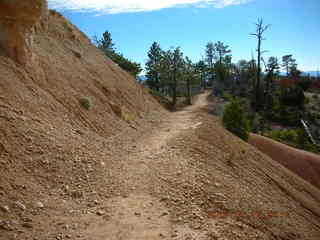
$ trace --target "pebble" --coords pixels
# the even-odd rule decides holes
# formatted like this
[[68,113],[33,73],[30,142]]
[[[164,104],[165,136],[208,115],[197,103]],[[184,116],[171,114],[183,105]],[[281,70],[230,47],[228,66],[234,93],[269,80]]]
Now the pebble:
[[163,212],[161,215],[161,216],[165,216],[168,215],[168,212]]
[[33,228],[33,226],[30,222],[26,222],[22,224],[22,227],[29,228]]
[[1,210],[4,212],[8,212],[6,213],[10,212],[10,210],[9,206],[1,206]]
[[103,216],[105,213],[105,211],[101,210],[99,210],[95,213],[99,216]]
[[133,213],[137,216],[141,216],[141,213],[137,212]]
[[9,222],[1,220],[0,221],[0,229],[6,230],[9,231],[13,231],[14,230],[12,226],[11,226]]
[[17,207],[23,211],[27,210],[26,209],[26,206],[20,202],[18,201],[16,201],[15,204]]
[[40,209],[44,208],[44,204],[43,203],[39,201],[40,202],[36,202],[35,205],[37,208],[42,208]]

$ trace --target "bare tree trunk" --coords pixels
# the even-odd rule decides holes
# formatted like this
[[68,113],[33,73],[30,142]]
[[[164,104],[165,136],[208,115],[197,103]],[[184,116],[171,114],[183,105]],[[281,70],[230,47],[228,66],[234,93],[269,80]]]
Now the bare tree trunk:
[[257,58],[258,64],[257,79],[255,89],[255,101],[254,108],[255,112],[258,112],[259,111],[260,103],[260,97],[259,95],[260,91],[261,73],[261,56],[263,52],[261,50],[261,44],[263,40],[266,40],[263,37],[264,32],[271,26],[269,25],[264,26],[263,24],[263,20],[259,19],[257,24],[256,22],[256,33],[250,34],[257,37],[258,42],[258,46],[257,50],[258,54],[258,60]]
[[190,79],[188,76],[187,83],[187,103],[188,105],[192,105],[191,96],[191,88]]
[[176,69],[174,72],[173,91],[173,100],[172,104],[174,108],[177,102],[177,84],[176,73]]
[[258,112],[260,107],[260,97],[259,93],[260,93],[261,70],[261,35],[259,35],[258,40],[258,50],[257,48],[258,54],[258,69],[257,74],[256,91],[256,95],[255,102],[256,100],[255,107],[255,111]]

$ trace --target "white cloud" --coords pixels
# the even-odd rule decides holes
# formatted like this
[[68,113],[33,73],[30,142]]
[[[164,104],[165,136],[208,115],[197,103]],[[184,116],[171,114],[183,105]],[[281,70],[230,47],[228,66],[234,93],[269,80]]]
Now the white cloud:
[[221,8],[232,5],[236,5],[246,3],[252,0],[49,0],[49,7],[54,9],[61,10],[86,11],[90,11],[102,14],[113,14],[129,12],[134,12],[153,11],[162,9],[167,8],[185,6],[193,6],[201,8],[206,7],[212,6],[217,8]]

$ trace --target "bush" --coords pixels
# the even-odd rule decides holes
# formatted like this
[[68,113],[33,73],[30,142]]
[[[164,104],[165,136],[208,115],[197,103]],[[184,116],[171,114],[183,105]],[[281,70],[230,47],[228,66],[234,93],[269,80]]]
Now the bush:
[[307,97],[305,97],[304,104],[304,105],[308,105],[310,103],[310,99]]
[[258,113],[254,113],[256,114],[251,115],[249,119],[250,119],[249,124],[250,122],[250,127],[252,131],[252,132],[257,133],[261,130],[262,123],[263,121],[263,117]]
[[298,144],[299,139],[300,135],[299,136],[300,132],[297,130],[274,130],[267,132],[265,135],[277,141],[283,142],[295,146]]
[[92,102],[90,98],[88,97],[86,97],[79,100],[79,101],[83,108],[84,107],[86,110],[90,110],[92,106]]
[[161,92],[154,89],[149,89],[149,92],[151,95],[161,97],[165,95],[161,93]]
[[223,124],[225,128],[242,139],[246,141],[248,140],[249,134],[249,126],[248,121],[244,114],[240,101],[238,99],[232,98],[230,103],[226,106],[223,117]]
[[231,101],[233,97],[230,93],[223,93],[223,94],[222,98],[227,101]]
[[308,100],[305,99],[304,93],[302,88],[298,87],[289,87],[291,88],[282,89],[280,97],[281,104],[289,106],[297,106],[302,107],[305,103],[308,104]]
[[319,153],[319,150],[317,146],[311,143],[305,130],[301,128],[294,130],[275,130],[267,132],[265,135],[266,136],[280,142],[282,142],[291,146],[297,148],[316,153]]

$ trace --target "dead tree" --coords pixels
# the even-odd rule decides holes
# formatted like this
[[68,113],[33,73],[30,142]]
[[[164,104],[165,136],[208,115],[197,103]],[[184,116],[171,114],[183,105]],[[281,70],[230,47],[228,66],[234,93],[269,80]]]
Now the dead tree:
[[261,51],[261,45],[263,40],[265,40],[265,38],[263,36],[264,32],[271,26],[269,25],[265,25],[264,26],[262,18],[261,20],[260,18],[256,24],[256,31],[257,32],[249,34],[256,37],[258,41],[257,53],[258,55],[257,60],[258,68],[257,75],[257,79],[255,89],[255,105],[254,103],[255,112],[258,112],[259,110],[260,96],[259,97],[261,78],[261,57],[264,52],[267,52],[265,51]]

